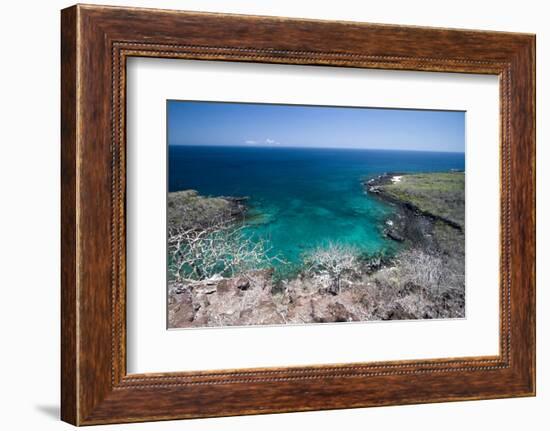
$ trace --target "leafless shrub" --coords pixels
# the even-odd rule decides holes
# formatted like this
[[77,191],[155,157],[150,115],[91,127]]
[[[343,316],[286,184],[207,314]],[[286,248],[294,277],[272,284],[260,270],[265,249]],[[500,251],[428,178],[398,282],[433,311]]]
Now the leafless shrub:
[[461,317],[464,313],[464,293],[465,289],[464,262],[460,257],[447,258],[440,254],[432,255],[412,250],[405,255],[405,259],[401,263],[404,280],[408,280],[422,287],[421,292],[424,298],[433,304],[431,312],[427,311],[428,317]]
[[333,294],[339,294],[341,287],[341,281],[342,277],[355,271],[358,265],[358,258],[359,252],[356,248],[349,246],[331,242],[325,247],[321,246],[316,248],[311,251],[304,254],[304,263],[306,267],[306,272],[310,274],[328,274],[331,280],[331,284],[329,292]]
[[429,253],[418,249],[412,249],[400,253],[397,260],[397,265],[399,268],[402,279],[424,287],[427,290],[439,295],[450,289],[462,288],[464,284],[464,263],[462,259],[450,259],[441,253],[437,252],[433,252]]
[[421,287],[426,290],[439,294],[442,286],[443,271],[442,260],[438,255],[427,253],[418,249],[411,249],[401,253],[398,257],[397,262],[400,274],[400,283],[403,287],[407,284]]
[[372,319],[410,319],[462,317],[464,312],[464,267],[454,259],[450,260],[438,252],[428,252],[418,249],[409,249],[398,254],[392,267],[384,269],[374,274],[370,279],[371,283],[365,288],[365,296],[372,313]]
[[231,277],[250,270],[264,268],[278,258],[269,256],[270,248],[266,240],[253,238],[244,232],[244,226],[237,224],[228,216],[221,214],[209,220],[203,220],[200,227],[193,227],[179,226],[171,228],[168,237],[168,248],[170,259],[169,272],[176,281],[186,277],[195,280],[203,280],[218,276]]

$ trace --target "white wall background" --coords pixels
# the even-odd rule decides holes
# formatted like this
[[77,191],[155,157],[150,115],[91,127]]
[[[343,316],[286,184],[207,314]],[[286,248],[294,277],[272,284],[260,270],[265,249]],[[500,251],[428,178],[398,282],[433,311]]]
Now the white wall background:
[[[0,19],[2,62],[0,69],[0,179],[2,198],[0,217],[0,311],[2,342],[0,357],[0,400],[2,407],[0,427],[9,430],[27,429],[54,430],[71,428],[57,419],[59,407],[59,186],[59,10],[72,3],[58,0],[36,1],[4,2]],[[550,423],[549,318],[543,313],[550,305],[550,296],[543,291],[549,281],[550,273],[544,264],[550,259],[550,230],[544,220],[550,219],[550,172],[544,166],[550,163],[550,151],[547,144],[550,127],[545,119],[550,118],[550,39],[549,14],[543,1],[473,1],[449,2],[416,0],[406,1],[367,2],[347,0],[332,1],[280,0],[247,1],[241,0],[136,0],[111,2],[104,0],[102,4],[109,4],[283,16],[527,32],[537,33],[537,57],[538,222],[538,348],[538,397],[532,398],[273,415],[99,427],[95,429],[184,430],[331,429],[363,428],[389,430],[461,430],[485,427],[502,430],[543,429]]]

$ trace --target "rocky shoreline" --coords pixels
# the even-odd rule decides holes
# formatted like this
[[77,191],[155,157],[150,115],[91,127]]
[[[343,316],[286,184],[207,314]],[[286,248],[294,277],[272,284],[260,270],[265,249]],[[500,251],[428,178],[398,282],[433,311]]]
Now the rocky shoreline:
[[411,246],[424,248],[428,250],[432,250],[438,246],[436,242],[437,238],[434,237],[434,224],[439,223],[463,233],[463,226],[456,222],[438,214],[423,209],[409,200],[398,197],[394,194],[388,192],[387,187],[395,184],[401,181],[410,174],[398,172],[389,172],[367,179],[362,182],[365,192],[369,193],[386,202],[396,207],[397,211],[390,217],[386,220],[383,232],[385,236],[397,242],[403,243],[407,243]]
[[456,229],[462,230],[463,228],[460,224],[439,215],[423,210],[409,201],[397,199],[393,196],[385,191],[383,186],[393,184],[395,183],[395,178],[399,178],[399,180],[408,174],[404,173],[386,173],[381,175],[380,175],[363,182],[363,185],[366,191],[376,195],[387,201],[397,204],[404,207],[409,210],[413,211],[415,214],[427,217],[433,220],[439,220]]

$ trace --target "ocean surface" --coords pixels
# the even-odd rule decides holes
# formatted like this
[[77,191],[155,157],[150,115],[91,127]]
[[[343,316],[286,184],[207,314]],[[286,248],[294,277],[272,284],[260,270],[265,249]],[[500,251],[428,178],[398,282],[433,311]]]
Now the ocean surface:
[[296,265],[305,251],[331,241],[352,245],[367,253],[392,252],[397,247],[396,243],[384,237],[383,226],[394,207],[364,192],[361,181],[375,175],[387,172],[440,172],[455,169],[463,170],[465,166],[464,153],[449,153],[343,149],[269,148],[213,146],[169,146],[169,174],[168,183],[169,191],[193,189],[206,196],[249,196],[250,216],[246,229],[250,235],[270,240],[273,249],[272,253]]

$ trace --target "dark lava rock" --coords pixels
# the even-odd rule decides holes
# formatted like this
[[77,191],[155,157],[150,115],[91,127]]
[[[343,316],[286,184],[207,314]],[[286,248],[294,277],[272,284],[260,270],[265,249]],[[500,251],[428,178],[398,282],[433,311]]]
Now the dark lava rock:
[[386,236],[395,241],[399,242],[403,242],[405,239],[404,237],[399,234],[399,233],[392,229],[389,229],[385,231],[386,235]]

